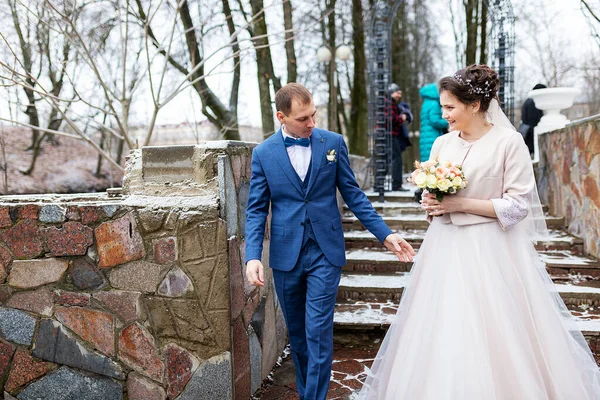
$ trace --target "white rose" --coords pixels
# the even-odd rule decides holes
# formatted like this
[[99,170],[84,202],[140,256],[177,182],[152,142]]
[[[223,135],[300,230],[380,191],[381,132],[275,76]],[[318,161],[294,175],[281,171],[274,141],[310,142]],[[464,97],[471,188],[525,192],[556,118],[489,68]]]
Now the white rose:
[[463,181],[462,178],[457,176],[452,181],[452,186],[456,188],[457,189],[462,188]]
[[450,188],[451,184],[450,180],[446,179],[441,179],[437,184],[439,190],[440,190],[443,192],[445,192]]
[[414,181],[414,183],[420,188],[426,187],[425,186],[427,178],[427,174],[424,172],[420,172],[415,176]]
[[335,155],[333,154],[328,154],[326,157],[328,161],[332,162],[335,161]]
[[431,175],[427,175],[426,180],[426,186],[429,188],[436,188],[437,186],[437,179],[435,175],[433,174],[429,174]]

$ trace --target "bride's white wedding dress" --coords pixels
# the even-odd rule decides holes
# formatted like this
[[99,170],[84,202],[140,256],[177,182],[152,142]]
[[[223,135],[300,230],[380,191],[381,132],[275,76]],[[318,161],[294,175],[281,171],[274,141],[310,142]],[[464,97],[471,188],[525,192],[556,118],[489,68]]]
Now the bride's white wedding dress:
[[577,400],[600,399],[600,372],[582,335],[555,289],[531,241],[531,197],[537,195],[529,153],[519,133],[495,125],[485,136],[473,143],[462,140],[456,131],[438,138],[432,150],[432,158],[460,163],[467,153],[463,168],[470,185],[456,196],[493,200],[498,219],[458,213],[433,218],[413,267],[396,316],[383,342],[359,397],[363,399],[412,400]]

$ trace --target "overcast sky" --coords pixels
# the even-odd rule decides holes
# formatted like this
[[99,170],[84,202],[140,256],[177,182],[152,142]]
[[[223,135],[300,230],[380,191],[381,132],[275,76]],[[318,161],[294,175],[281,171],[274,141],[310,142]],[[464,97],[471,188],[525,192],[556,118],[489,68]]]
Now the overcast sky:
[[[580,0],[513,0],[513,7],[517,21],[516,30],[517,40],[515,71],[516,104],[519,105],[529,89],[539,82],[545,83],[540,65],[540,52],[536,47],[534,37],[539,39],[540,43],[551,46],[555,59],[568,58],[573,59],[580,64],[593,55],[598,56],[598,44],[592,40],[589,28],[580,8]],[[242,77],[239,102],[239,125],[260,126],[261,121],[255,63],[253,52],[248,52],[242,63]],[[446,52],[440,62],[441,76],[453,73],[457,68],[454,53],[454,40],[450,19],[449,6],[463,0],[431,0],[430,4],[440,33],[440,40]],[[168,124],[204,120],[198,96],[193,90],[186,90],[164,107],[159,113],[157,124]],[[207,79],[212,90],[227,104],[231,81],[228,71],[232,67],[228,64],[217,68],[214,75]],[[133,107],[132,124],[147,124],[151,114],[151,101],[144,102],[138,97]],[[264,4],[268,7],[267,20],[279,33],[283,25],[279,22],[281,9],[277,0],[266,0]],[[285,54],[282,42],[273,46],[272,50],[276,71],[284,77],[286,65]],[[563,85],[576,86],[584,85],[574,72],[566,75],[562,81]],[[325,93],[317,93],[315,100],[317,104],[326,102]],[[318,46],[308,49],[302,48],[296,43],[297,50],[311,54]],[[215,61],[207,64],[207,71],[219,63]],[[26,116],[21,114],[20,119],[26,122]],[[226,35],[222,35],[222,40],[227,40]],[[299,65],[299,70],[303,71],[303,65]],[[297,1],[295,5],[304,3]]]

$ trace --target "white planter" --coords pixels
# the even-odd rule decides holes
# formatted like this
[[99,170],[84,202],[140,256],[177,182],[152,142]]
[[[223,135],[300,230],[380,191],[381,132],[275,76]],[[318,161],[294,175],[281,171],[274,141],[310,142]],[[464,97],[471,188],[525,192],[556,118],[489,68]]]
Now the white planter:
[[534,128],[537,134],[563,128],[566,124],[570,122],[564,115],[560,113],[560,110],[570,108],[573,104],[574,98],[580,93],[579,89],[562,87],[550,88],[533,90],[528,93],[528,97],[532,98],[537,108],[544,111],[544,115],[539,124]]
[[532,98],[536,107],[545,113],[538,124],[534,129],[534,162],[539,161],[538,135],[565,127],[570,122],[565,115],[561,114],[560,110],[568,108],[572,106],[575,98],[581,91],[575,88],[561,87],[551,88],[533,90],[528,93],[528,97]]

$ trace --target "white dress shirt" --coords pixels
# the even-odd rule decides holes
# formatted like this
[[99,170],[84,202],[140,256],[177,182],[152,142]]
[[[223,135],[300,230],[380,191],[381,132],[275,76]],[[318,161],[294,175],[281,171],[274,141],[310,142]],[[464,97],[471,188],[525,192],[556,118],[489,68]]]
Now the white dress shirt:
[[[286,147],[287,152],[291,163],[294,169],[303,182],[306,177],[311,160],[311,146],[309,143],[309,147],[305,147],[298,145]],[[284,127],[282,127],[282,134],[284,138],[289,137],[292,139],[297,139],[292,136],[286,133]]]

